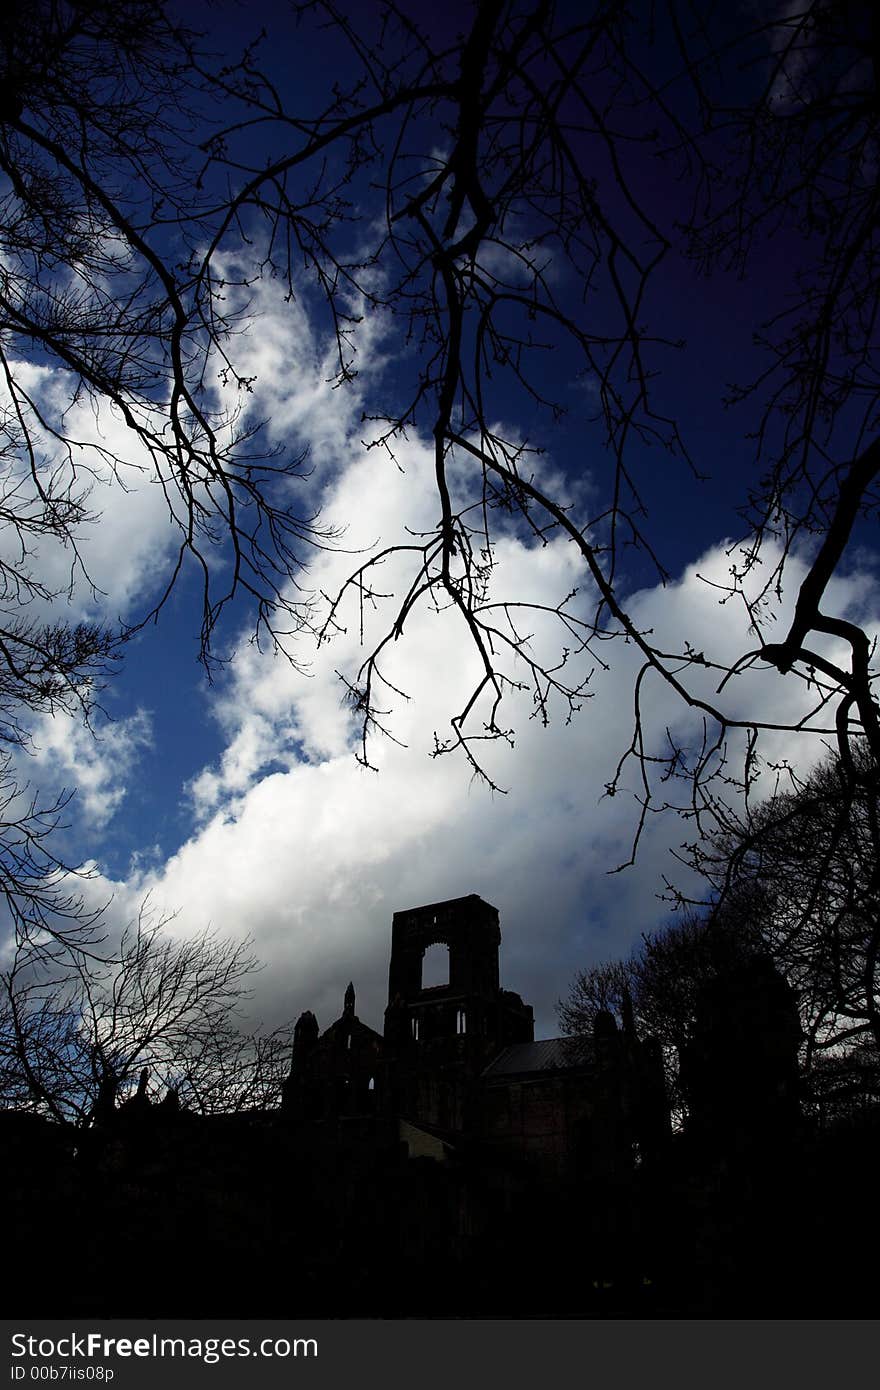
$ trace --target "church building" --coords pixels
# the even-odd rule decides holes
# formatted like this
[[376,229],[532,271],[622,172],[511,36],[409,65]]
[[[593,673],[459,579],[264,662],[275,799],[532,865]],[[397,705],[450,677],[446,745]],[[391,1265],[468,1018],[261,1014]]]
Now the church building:
[[296,1024],[291,1071],[284,1091],[283,1112],[291,1125],[341,1145],[393,1124],[413,1153],[437,1155],[458,1151],[522,1159],[547,1177],[626,1170],[662,1142],[669,1125],[660,1049],[652,1040],[639,1041],[629,1020],[619,1029],[611,1014],[600,1014],[593,1037],[534,1039],[533,1010],[518,994],[502,988],[499,977],[499,911],[475,894],[396,912],[393,918],[388,1000],[381,1034],[356,1017],[354,985],[347,985],[341,1017],[321,1034],[314,1014],[306,1011]]

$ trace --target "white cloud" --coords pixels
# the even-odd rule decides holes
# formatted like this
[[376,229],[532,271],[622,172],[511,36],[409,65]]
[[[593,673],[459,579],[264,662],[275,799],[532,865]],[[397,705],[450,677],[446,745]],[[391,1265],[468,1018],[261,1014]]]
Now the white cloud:
[[[343,364],[353,377],[343,387],[338,384],[340,366],[338,341],[321,327],[307,307],[306,298],[286,300],[277,281],[268,276],[250,285],[246,294],[231,287],[227,291],[230,311],[247,315],[249,328],[231,344],[237,378],[253,382],[253,389],[242,393],[233,380],[218,389],[218,400],[230,412],[241,409],[250,423],[266,423],[269,440],[294,452],[307,448],[311,488],[322,486],[351,454],[352,437],[358,437],[366,383],[374,380],[383,368],[382,345],[388,326],[383,313],[353,296],[347,304],[338,299],[336,308],[358,320],[351,338],[342,343]],[[216,267],[232,281],[236,279],[235,265],[221,260]],[[318,305],[326,314],[326,329],[331,325],[329,311],[319,298]]]
[[[208,923],[231,933],[251,934],[270,969],[258,981],[255,1011],[274,1020],[314,1007],[324,1027],[341,1011],[341,994],[350,977],[358,989],[359,1013],[381,1027],[392,914],[396,909],[476,891],[502,910],[504,983],[534,1003],[544,1032],[555,1030],[553,1006],[579,964],[622,953],[665,916],[656,896],[675,866],[668,853],[689,833],[672,817],[650,823],[634,870],[610,877],[607,871],[628,857],[637,806],[629,796],[601,800],[631,730],[633,681],[639,656],[631,645],[603,651],[614,664],[595,671],[593,695],[569,726],[559,710],[549,729],[534,718],[528,695],[511,695],[507,717],[516,734],[513,750],[502,742],[484,745],[485,764],[508,795],[495,795],[471,780],[461,758],[430,758],[434,729],[442,736],[472,686],[478,666],[455,611],[435,612],[427,605],[393,646],[386,673],[410,700],[388,693],[394,737],[372,747],[378,773],[355,763],[356,725],[342,701],[336,670],[352,672],[362,656],[357,606],[347,614],[344,632],[316,654],[309,679],[249,646],[236,658],[215,709],[225,737],[225,752],[192,788],[203,823],[167,864],[131,880],[125,900],[147,890],[168,910],[179,909],[178,930],[196,929]],[[352,541],[388,541],[403,529],[426,530],[434,522],[435,506],[428,452],[413,443],[403,450],[405,472],[355,451],[330,498],[331,509],[353,518]],[[742,609],[720,606],[698,575],[727,574],[729,560],[720,546],[690,566],[676,585],[647,590],[632,598],[633,618],[672,649],[686,639],[706,656],[730,664],[754,643]],[[551,605],[570,588],[577,567],[575,548],[560,540],[537,548],[508,537],[499,548],[498,584]],[[748,672],[727,685],[724,697],[733,716],[751,708],[790,722],[803,709],[804,688],[765,667]],[[678,698],[656,679],[645,688],[646,731],[654,751],[663,745],[666,726],[687,734],[687,716]],[[835,583],[834,610],[876,616],[876,591],[862,575]],[[311,578],[331,593],[350,569],[353,557],[329,554],[321,557]],[[799,735],[778,736],[773,755],[796,750],[804,756]],[[389,599],[366,624],[375,634],[396,606]],[[383,568],[382,591],[400,590],[393,564]],[[554,640],[542,618],[532,624],[536,643]],[[804,568],[791,561],[791,593],[795,593]],[[718,674],[705,673],[705,693],[711,696]]]
[[[362,657],[359,604],[353,598],[339,615],[343,631],[312,655],[308,677],[280,658],[244,643],[211,700],[224,751],[189,787],[197,818],[191,836],[165,864],[147,856],[124,883],[96,879],[88,888],[96,902],[114,888],[116,918],[130,919],[147,891],[159,909],[178,912],[174,931],[197,931],[206,926],[251,937],[268,968],[258,979],[253,1011],[272,1022],[312,1007],[325,1027],[341,1010],[342,990],[354,978],[361,1017],[379,1027],[385,1002],[391,914],[401,908],[476,891],[502,913],[504,982],[537,1006],[540,1030],[554,1032],[553,1004],[578,966],[624,952],[665,913],[655,897],[672,866],[668,851],[685,837],[680,822],[667,818],[650,822],[636,869],[613,877],[606,871],[627,858],[637,810],[630,796],[601,797],[632,734],[632,684],[639,662],[635,647],[616,643],[601,648],[613,669],[596,669],[583,709],[569,725],[557,705],[550,728],[541,727],[528,694],[511,694],[501,720],[517,730],[513,749],[502,742],[482,745],[487,768],[507,796],[471,781],[460,757],[430,758],[435,730],[442,739],[479,675],[477,659],[456,612],[423,606],[388,650],[386,676],[409,700],[388,690],[389,722],[396,738],[370,747],[380,772],[365,771],[353,757],[358,732],[335,672],[353,675]],[[345,552],[319,554],[309,576],[316,593],[334,594],[361,559],[360,549],[433,531],[438,512],[430,451],[416,439],[401,442],[396,460],[361,445],[359,388],[346,395],[327,386],[328,364],[301,309],[275,307],[266,294],[258,326],[244,344],[241,371],[260,375],[265,385],[254,410],[271,413],[273,438],[311,439],[329,520],[346,523]],[[665,589],[648,589],[632,598],[633,619],[673,651],[686,639],[712,659],[731,664],[754,644],[743,611],[718,601],[697,573],[727,575],[729,560],[717,546]],[[577,550],[560,537],[545,547],[525,544],[509,532],[498,545],[498,591],[552,606],[581,579]],[[45,751],[90,785],[96,815],[109,815],[138,745],[137,727],[92,759],[76,736],[67,743],[59,736]],[[801,710],[804,691],[799,683],[762,667],[729,681],[723,697],[734,715],[754,707],[787,721]],[[686,714],[673,692],[653,678],[645,687],[646,728],[653,749],[662,747],[667,726],[686,732]],[[400,601],[403,561],[389,561],[373,577],[385,597],[363,606],[368,638],[387,627]],[[862,575],[835,583],[834,610],[876,618],[876,585]],[[108,520],[107,559],[123,555],[129,523],[123,506]],[[548,652],[558,640],[551,620],[535,615],[527,626]],[[126,581],[133,595],[147,581],[148,567],[135,557]],[[374,366],[381,325],[370,325],[364,371]],[[795,593],[804,568],[791,560],[787,603]],[[773,742],[774,754],[795,748],[794,735]],[[719,677],[706,672],[705,693],[713,693]],[[148,508],[145,534],[159,535]]]
[[[77,393],[75,379],[63,369],[16,361],[10,365],[20,388],[26,390],[52,428],[62,430],[72,442],[71,460],[66,458],[55,440],[34,424],[32,437],[37,445],[43,485],[53,476],[57,495],[81,496],[93,520],[74,526],[73,544],[51,531],[29,538],[29,554],[23,562],[16,528],[7,524],[0,535],[3,559],[14,569],[25,568],[52,594],[60,595],[52,615],[68,621],[101,618],[111,621],[132,616],[132,610],[150,594],[167,570],[176,542],[163,492],[153,476],[154,470],[145,450],[114,408],[107,403],[99,404]],[[42,510],[25,456],[19,458],[15,472],[3,478],[3,495],[29,511]],[[125,460],[115,474],[107,458]]]
[[35,764],[41,780],[48,780],[57,788],[60,781],[76,789],[76,809],[78,817],[85,817],[94,831],[105,828],[128,792],[128,781],[143,750],[152,745],[151,719],[145,710],[139,710],[131,716],[112,723],[102,723],[100,730],[95,733],[72,715],[42,716],[32,727],[33,754],[20,762],[21,770],[27,775],[30,763]]

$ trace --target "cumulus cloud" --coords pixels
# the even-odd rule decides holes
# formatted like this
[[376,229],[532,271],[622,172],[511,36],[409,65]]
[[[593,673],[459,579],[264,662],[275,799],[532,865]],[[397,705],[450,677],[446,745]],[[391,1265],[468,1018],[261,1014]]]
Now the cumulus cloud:
[[[354,758],[359,728],[344,701],[337,671],[352,675],[364,652],[356,603],[334,641],[316,653],[307,679],[280,659],[246,646],[236,659],[214,709],[226,743],[222,756],[191,785],[201,823],[169,861],[125,885],[125,897],[148,890],[168,910],[179,910],[179,931],[206,925],[251,936],[269,968],[258,982],[254,1011],[274,1021],[311,1006],[324,1027],[338,1015],[348,978],[357,984],[360,1016],[381,1027],[393,911],[475,891],[502,910],[504,982],[535,1004],[543,1033],[555,1030],[554,1005],[577,966],[628,951],[639,935],[665,919],[657,895],[676,866],[669,853],[687,834],[674,817],[651,821],[634,870],[608,875],[628,855],[637,813],[635,776],[623,777],[623,793],[611,800],[602,795],[631,736],[637,652],[621,643],[609,654],[611,669],[596,669],[580,713],[567,725],[562,708],[545,729],[526,693],[511,695],[506,718],[514,732],[513,747],[502,741],[484,745],[481,756],[504,796],[473,780],[459,757],[431,758],[435,730],[442,736],[476,680],[477,660],[455,611],[423,608],[393,648],[386,675],[406,699],[388,690],[390,739],[370,746],[379,772],[366,771]],[[684,640],[713,659],[730,665],[755,643],[744,609],[722,606],[703,578],[726,574],[730,558],[718,545],[689,566],[677,583],[632,596],[635,622],[679,650]],[[434,507],[428,453],[413,442],[401,471],[378,466],[373,455],[353,454],[329,500],[364,538],[379,541],[433,524]],[[561,539],[543,548],[509,537],[500,546],[497,584],[504,593],[551,605],[571,588],[577,553]],[[729,682],[724,695],[733,718],[758,703],[766,717],[786,724],[799,718],[807,694],[801,685],[762,667]],[[667,727],[696,738],[701,725],[657,679],[644,688],[645,731],[652,750],[662,749]],[[876,611],[876,590],[861,576],[835,581],[834,608],[866,621]],[[331,594],[352,565],[352,556],[324,555],[312,575],[317,586]],[[799,753],[800,763],[823,752],[821,739],[806,754],[798,735],[776,735],[772,756]],[[387,624],[395,604],[391,600],[365,615],[367,642]],[[389,564],[378,587],[399,594],[400,577]],[[719,676],[705,672],[703,694],[713,695]],[[805,569],[794,560],[790,577],[794,594]],[[559,638],[535,624],[535,644]]]
[[[460,756],[431,757],[435,732],[442,740],[479,678],[479,661],[457,612],[424,604],[389,648],[383,670],[390,684],[378,694],[393,738],[370,743],[373,772],[355,760],[359,730],[337,673],[353,679],[367,649],[393,621],[406,580],[407,558],[386,562],[374,575],[376,597],[362,604],[354,591],[340,610],[333,640],[308,654],[308,675],[278,656],[244,643],[209,700],[222,751],[189,785],[193,832],[165,863],[147,854],[124,882],[92,881],[95,902],[113,890],[115,918],[132,918],[147,892],[158,910],[178,913],[172,929],[181,933],[210,927],[251,937],[267,968],[255,983],[253,1014],[273,1023],[312,1007],[324,1027],[338,1015],[348,978],[356,982],[359,1016],[380,1028],[386,993],[391,914],[401,908],[475,892],[501,909],[503,982],[535,1005],[540,1032],[555,1032],[554,1004],[578,966],[620,954],[665,917],[657,896],[674,865],[669,853],[687,834],[673,817],[651,819],[634,870],[607,873],[628,857],[637,815],[637,780],[627,771],[613,800],[603,793],[632,734],[637,650],[620,642],[602,647],[609,669],[581,654],[580,676],[591,676],[581,711],[568,723],[560,705],[545,728],[528,692],[510,692],[501,721],[513,730],[512,740],[481,744],[481,758],[502,795],[472,777]],[[344,549],[318,555],[309,576],[316,595],[333,595],[367,554],[408,534],[412,543],[436,527],[438,510],[430,449],[416,437],[401,442],[396,459],[362,444],[358,387],[348,397],[329,386],[328,359],[303,311],[273,307],[268,297],[244,350],[251,370],[263,380],[257,405],[271,414],[273,437],[312,440],[328,519],[345,526]],[[705,578],[726,577],[730,562],[723,545],[713,545],[672,584],[632,595],[629,611],[661,646],[680,651],[685,643],[728,666],[756,644],[744,609],[721,605]],[[583,579],[576,549],[561,537],[542,547],[507,530],[497,548],[496,593],[551,608]],[[757,665],[728,681],[723,697],[734,718],[755,708],[785,724],[800,717],[807,694],[800,683]],[[663,750],[667,728],[686,741],[699,739],[700,724],[669,688],[650,677],[642,689],[645,729],[651,751]],[[94,782],[94,804],[99,817],[124,782],[139,735],[132,725],[106,778],[79,745],[52,744],[54,755]],[[835,581],[834,607],[876,627],[877,593],[873,578],[860,574]],[[528,621],[535,652],[558,653],[560,636],[553,619],[535,610]],[[778,734],[769,745],[775,758],[798,750],[801,763],[822,753],[818,738],[805,755],[801,736]],[[783,622],[805,568],[794,558],[778,622]],[[382,348],[380,324],[362,365],[368,373]],[[714,696],[719,675],[706,670],[696,692]]]
[[27,773],[33,763],[40,780],[77,789],[76,807],[78,816],[87,820],[90,830],[97,831],[106,827],[127,793],[129,780],[143,751],[153,743],[150,715],[140,708],[132,715],[112,723],[103,723],[98,733],[70,715],[43,716],[32,726],[32,751],[26,760],[22,758],[22,772]]
[[[63,596],[63,618],[71,621],[99,617],[112,621],[130,616],[133,607],[150,593],[173,553],[176,538],[169,524],[168,505],[145,451],[114,407],[89,400],[77,392],[75,379],[66,370],[22,361],[10,364],[20,388],[25,390],[52,429],[62,429],[73,443],[69,459],[50,434],[32,426],[44,488],[52,478],[56,495],[64,496],[68,487],[74,496],[81,497],[91,519],[75,527],[75,550],[67,539],[51,531],[30,538],[24,567],[47,592]],[[34,510],[39,503],[26,458],[2,479],[8,509]],[[6,525],[0,538],[3,557],[15,571],[23,564],[16,528]],[[115,472],[108,461],[111,457],[126,461]]]
[[[330,326],[329,312],[320,300],[312,306],[305,295],[289,300],[281,294],[278,282],[269,276],[250,284],[246,292],[232,286],[244,274],[222,258],[217,268],[229,278],[227,293],[230,311],[247,316],[248,331],[235,339],[233,347],[236,378],[251,381],[253,389],[242,394],[233,378],[217,386],[217,401],[229,414],[241,410],[247,423],[264,425],[270,443],[308,454],[309,484],[311,492],[334,478],[340,464],[350,457],[353,442],[359,438],[365,391],[380,376],[386,363],[382,352],[389,324],[383,312],[365,303],[352,291],[348,304],[336,303],[350,316],[352,333],[340,340],[323,329],[316,310],[323,308]],[[342,369],[350,376],[343,388],[338,381]]]

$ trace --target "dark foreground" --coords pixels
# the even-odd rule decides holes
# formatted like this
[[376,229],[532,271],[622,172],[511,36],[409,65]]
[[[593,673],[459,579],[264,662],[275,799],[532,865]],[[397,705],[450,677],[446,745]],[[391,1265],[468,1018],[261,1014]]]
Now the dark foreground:
[[848,1318],[876,1316],[878,1288],[871,1255],[878,1247],[877,1182],[880,1130],[875,1117],[822,1134],[803,1129],[783,1142],[711,1158],[684,1138],[672,1139],[663,1157],[624,1176],[540,1186],[528,1171],[475,1149],[443,1161],[410,1157],[378,1134],[368,1143],[335,1132],[306,1146],[271,1114],[202,1120],[185,1114],[138,1129],[82,1134],[27,1115],[0,1113],[0,1174],[7,1203],[6,1240],[14,1283],[7,1303],[9,1316],[453,1317]]

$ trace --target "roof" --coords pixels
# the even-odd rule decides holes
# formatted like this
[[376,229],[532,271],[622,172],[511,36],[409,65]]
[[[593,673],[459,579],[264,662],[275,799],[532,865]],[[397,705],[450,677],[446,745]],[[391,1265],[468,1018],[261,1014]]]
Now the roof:
[[319,1041],[332,1040],[337,1033],[348,1034],[361,1038],[367,1035],[380,1042],[384,1041],[382,1035],[368,1025],[364,1023],[355,1015],[342,1015],[321,1033]]
[[469,894],[455,898],[395,911],[393,915],[394,918],[403,917],[456,906],[463,904],[471,904],[478,903],[496,913],[498,909],[488,903],[477,894]]
[[522,1075],[560,1071],[592,1066],[594,1061],[594,1044],[590,1037],[562,1037],[508,1046],[483,1072],[483,1077],[490,1080],[501,1076]]

